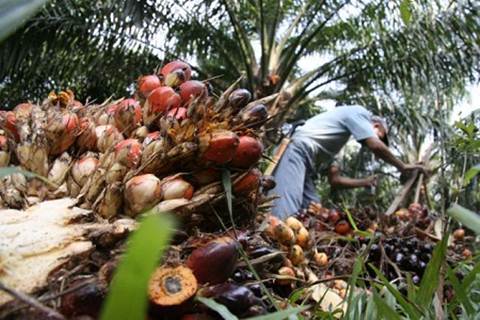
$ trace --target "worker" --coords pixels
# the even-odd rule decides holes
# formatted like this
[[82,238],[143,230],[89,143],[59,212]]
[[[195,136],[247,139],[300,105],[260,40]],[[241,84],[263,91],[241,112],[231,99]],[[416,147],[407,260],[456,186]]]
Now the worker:
[[375,175],[359,179],[342,176],[340,167],[337,163],[335,157],[347,142],[351,136],[369,149],[378,157],[397,168],[400,172],[408,174],[414,170],[424,171],[424,166],[417,164],[406,164],[392,154],[388,147],[388,125],[384,118],[373,115],[362,106],[353,105],[351,106],[341,106],[329,111],[317,115],[307,120],[303,126],[299,126],[292,135],[291,141],[281,158],[274,172],[276,186],[272,191],[278,198],[274,200],[273,213],[276,217],[284,218],[296,214],[303,208],[307,208],[311,202],[320,202],[315,186],[316,164],[320,164],[320,169],[327,169],[329,183],[334,187],[350,188],[375,186],[377,181]]

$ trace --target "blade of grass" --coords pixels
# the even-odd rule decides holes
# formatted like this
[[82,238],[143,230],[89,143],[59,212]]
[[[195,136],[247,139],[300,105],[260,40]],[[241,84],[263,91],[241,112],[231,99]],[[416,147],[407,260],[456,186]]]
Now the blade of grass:
[[417,295],[416,303],[421,306],[427,307],[432,304],[433,295],[437,289],[440,281],[440,270],[444,261],[446,253],[447,241],[448,237],[444,237],[436,246],[433,252],[431,261],[428,263],[421,281],[419,289]]
[[31,17],[40,10],[47,1],[48,0],[8,0],[6,1],[2,1],[0,5],[0,42],[5,39],[11,34],[18,28],[25,23],[27,19]]
[[233,215],[232,202],[232,188],[231,175],[229,170],[227,169],[223,169],[222,172],[222,182],[226,195],[227,204],[229,212],[230,219],[232,224],[233,227],[234,225]]
[[480,262],[479,261],[474,267],[464,278],[461,284],[464,290],[467,291],[471,285],[472,285],[476,278],[480,273]]
[[452,269],[449,266],[447,269],[447,276],[450,282],[453,287],[455,294],[453,301],[449,302],[448,306],[448,310],[451,311],[457,307],[457,303],[462,304],[469,317],[473,316],[475,311],[474,307],[473,307],[466,291],[462,286],[459,281]]
[[379,319],[398,320],[402,320],[395,310],[390,307],[376,292],[373,292],[373,301],[375,302],[378,312]]
[[377,319],[377,310],[376,305],[373,298],[373,295],[369,297],[366,304],[366,308],[364,316],[362,319]]
[[307,310],[311,306],[304,306],[302,307],[290,308],[285,310],[279,311],[266,315],[264,315],[248,318],[245,320],[277,320],[286,319],[290,317],[298,314],[303,311]]
[[456,220],[460,222],[466,227],[474,231],[475,233],[480,234],[480,216],[474,212],[467,209],[457,204],[453,204],[447,211],[447,214],[454,218]]
[[374,271],[383,284],[388,290],[395,298],[400,305],[405,311],[411,319],[419,319],[421,316],[421,310],[418,306],[411,302],[407,301],[403,295],[399,292],[377,268],[371,264],[369,265]]
[[165,215],[148,215],[141,223],[138,229],[130,236],[126,252],[114,276],[111,287],[102,311],[101,320],[120,319],[145,319],[145,315],[148,301],[147,296],[147,292],[148,282],[152,273],[155,269],[162,254],[169,242],[174,228],[174,223],[173,219]]
[[305,290],[304,288],[300,288],[295,290],[294,290],[290,295],[288,299],[289,303],[293,304],[300,300],[304,296],[305,292]]
[[238,320],[238,317],[237,317],[233,314],[223,305],[218,303],[214,300],[209,298],[201,297],[197,297],[196,300],[202,303],[208,307],[209,308],[218,313],[223,319],[228,320]]
[[345,208],[344,209],[345,213],[346,211],[347,217],[350,223],[354,229],[356,231],[360,231],[356,225],[356,224],[349,210]]
[[356,285],[357,281],[359,275],[362,270],[363,262],[362,258],[360,256],[356,258],[354,265],[352,274],[349,283],[349,289],[347,301],[347,306],[346,315],[348,316],[352,312],[352,308],[356,308],[356,305],[353,300],[354,298],[354,289]]
[[409,273],[407,276],[406,281],[407,279],[407,296],[410,301],[415,301],[416,299],[416,291],[415,284],[413,283],[411,274]]

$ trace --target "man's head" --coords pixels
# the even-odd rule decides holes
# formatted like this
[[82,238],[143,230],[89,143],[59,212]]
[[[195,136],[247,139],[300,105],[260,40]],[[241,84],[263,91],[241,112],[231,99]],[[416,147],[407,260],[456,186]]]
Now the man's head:
[[384,142],[387,146],[389,145],[388,134],[389,130],[388,125],[385,119],[381,117],[377,116],[372,116],[371,120],[373,125],[374,130],[378,138]]

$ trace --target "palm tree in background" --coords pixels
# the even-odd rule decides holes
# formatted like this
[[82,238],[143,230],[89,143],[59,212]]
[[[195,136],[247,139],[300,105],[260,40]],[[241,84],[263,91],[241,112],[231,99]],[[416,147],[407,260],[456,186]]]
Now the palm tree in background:
[[154,23],[164,20],[159,18],[162,14],[151,1],[119,1],[53,0],[47,2],[43,9],[20,29],[0,44],[0,100],[3,108],[12,108],[18,103],[28,99],[34,101],[41,100],[52,90],[71,88],[82,101],[88,98],[101,101],[112,95],[118,97],[130,94],[129,87],[141,73],[151,73],[161,62],[160,57],[154,54],[152,50],[142,44],[162,29]]

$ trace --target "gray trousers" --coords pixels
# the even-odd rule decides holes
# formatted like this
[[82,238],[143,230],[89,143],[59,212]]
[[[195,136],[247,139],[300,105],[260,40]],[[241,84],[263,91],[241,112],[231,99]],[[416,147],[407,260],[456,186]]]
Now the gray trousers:
[[271,212],[276,216],[283,219],[289,216],[296,214],[301,209],[307,207],[310,202],[321,202],[316,190],[314,182],[315,182],[316,172],[312,166],[305,146],[298,142],[292,141],[288,146],[275,170],[274,175],[276,183],[276,187],[270,193],[280,197],[274,201],[274,206]]

